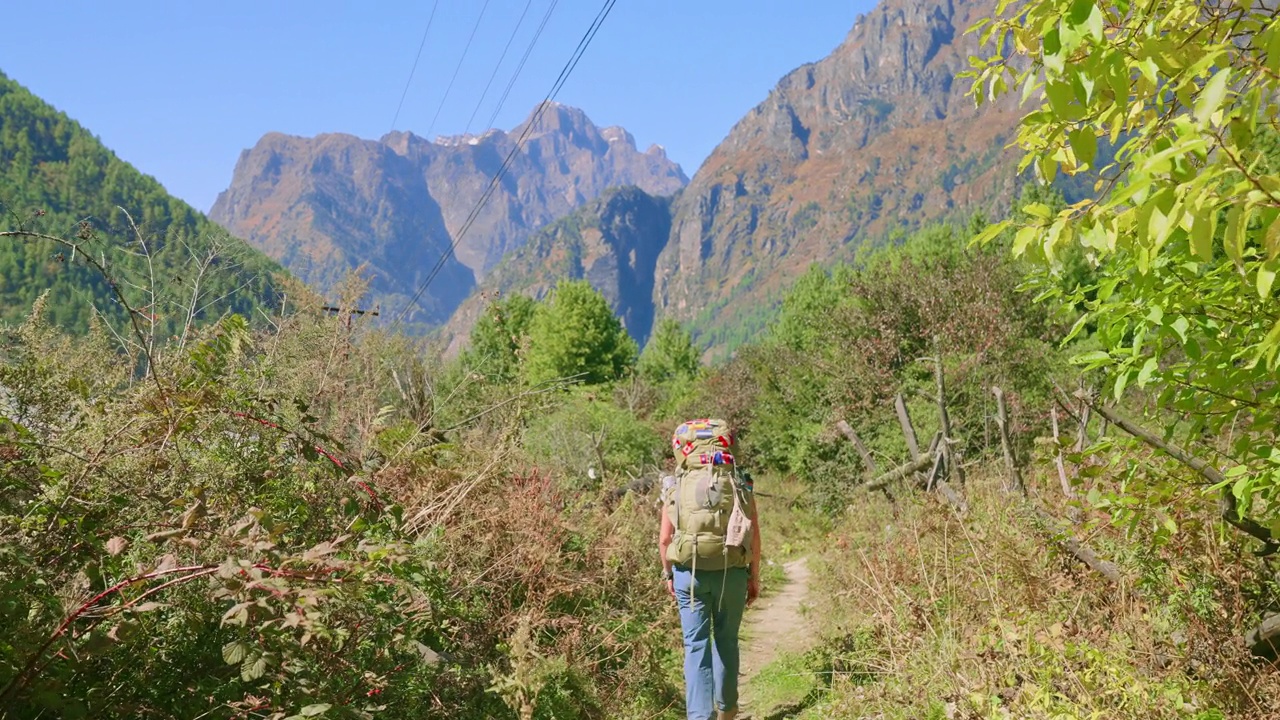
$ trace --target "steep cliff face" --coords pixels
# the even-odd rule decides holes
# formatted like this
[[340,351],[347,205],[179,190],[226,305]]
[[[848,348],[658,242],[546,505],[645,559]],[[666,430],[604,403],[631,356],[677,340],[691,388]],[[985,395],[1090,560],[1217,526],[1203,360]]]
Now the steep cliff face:
[[[582,111],[555,103],[529,128],[533,115],[510,133],[493,130],[482,135],[438,138],[434,143],[408,133],[391,133],[377,142],[340,134],[301,138],[270,134],[239,158],[230,188],[219,196],[210,217],[251,242],[317,288],[326,292],[349,270],[366,263],[375,298],[388,307],[401,307],[455,242],[458,246],[421,298],[412,320],[429,324],[442,323],[506,253],[518,247],[538,228],[595,198],[612,186],[635,185],[655,194],[671,194],[688,183],[683,171],[656,146],[641,153],[630,134],[621,128],[597,128]],[[526,143],[514,156],[500,184],[468,227],[467,221],[493,178],[527,129]]]
[[671,227],[670,198],[655,197],[634,186],[612,190],[538,232],[494,268],[475,294],[462,305],[444,330],[451,352],[456,352],[488,303],[503,294],[522,293],[538,299],[546,295],[560,279],[587,279],[608,301],[632,336],[643,344],[652,329],[655,316],[653,298],[656,262],[668,239]]
[[[362,265],[370,280],[371,292],[388,310],[402,306],[447,250],[450,239],[441,212],[417,166],[382,143],[332,133],[307,140],[275,133],[264,136],[252,150],[245,151],[237,164],[232,188],[220,195],[210,216],[225,227],[243,234],[249,241],[321,292],[328,292],[350,271]],[[471,270],[454,259],[448,259],[428,293],[420,299],[422,321],[443,321],[475,285]]]
[[657,268],[655,302],[660,310],[708,331],[734,322],[735,308],[751,306],[790,282],[811,263],[851,257],[862,243],[929,220],[1004,205],[1013,191],[1013,170],[1002,150],[1018,119],[1012,104],[975,108],[965,80],[955,77],[967,67],[967,56],[979,53],[975,36],[964,36],[965,29],[992,9],[992,0],[887,0],[857,22],[845,41],[828,57],[787,74],[762,103],[741,120],[702,166],[675,205],[673,232]]

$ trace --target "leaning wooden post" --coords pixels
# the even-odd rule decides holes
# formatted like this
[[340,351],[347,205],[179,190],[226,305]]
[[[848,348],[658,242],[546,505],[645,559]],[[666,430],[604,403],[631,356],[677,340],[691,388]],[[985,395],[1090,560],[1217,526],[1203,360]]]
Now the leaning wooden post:
[[1015,490],[1026,496],[1027,491],[1014,453],[1008,427],[1008,416],[1004,393],[998,386],[993,386],[992,391],[996,401],[997,409],[997,428],[999,436],[1011,487],[1006,489]]
[[[916,433],[907,408],[904,397],[901,393],[897,393],[894,398],[895,410],[905,438],[910,457],[915,458],[921,454]],[[928,487],[928,480],[920,471],[915,474],[917,484],[923,487]]]
[[1055,450],[1055,463],[1058,473],[1063,493],[1069,499],[1075,499],[1075,492],[1069,480],[1065,467],[1061,445],[1060,434],[1057,409],[1056,405],[1051,405],[1051,420]]
[[865,486],[870,490],[878,490],[886,487],[889,483],[907,476],[929,466],[934,461],[935,455],[932,451],[914,459],[900,466],[868,480]]
[[1088,435],[1087,430],[1090,419],[1090,414],[1091,408],[1085,388],[1085,383],[1083,377],[1079,379],[1077,395],[1082,401],[1082,407],[1078,426],[1076,443],[1074,447],[1074,452],[1079,453],[1083,452],[1088,442]]
[[934,338],[935,364],[935,373],[937,393],[937,402],[939,410],[940,427],[943,435],[941,450],[946,468],[948,473],[954,472],[956,481],[961,485],[965,484],[965,478],[964,471],[957,453],[952,446],[951,427],[946,405],[945,383],[943,369],[941,348],[939,338],[935,334]]
[[[879,475],[877,465],[873,457],[864,443],[847,421],[842,419],[836,422],[836,428],[852,443],[859,454],[863,462],[865,477],[869,479]],[[896,500],[886,484],[878,488],[882,491],[891,503]],[[913,459],[918,454],[912,454]]]
[[920,453],[917,436],[909,415],[903,394],[899,393],[895,397],[895,410],[904,434],[909,451],[912,457],[918,457]]
[[[864,468],[867,474],[874,476],[879,474],[874,459],[866,446],[847,421],[842,419],[836,422],[837,429],[853,444],[860,456],[864,464]],[[914,456],[919,453],[913,453],[913,458]]]

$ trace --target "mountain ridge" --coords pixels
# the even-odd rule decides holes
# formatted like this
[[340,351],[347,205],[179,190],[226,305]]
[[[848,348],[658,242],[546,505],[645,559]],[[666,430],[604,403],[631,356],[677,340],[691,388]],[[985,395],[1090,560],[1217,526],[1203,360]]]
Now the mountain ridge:
[[[851,259],[875,245],[927,223],[962,219],[974,212],[998,213],[1007,206],[1015,190],[1015,173],[1006,146],[1020,116],[1011,101],[976,107],[958,75],[967,69],[967,56],[977,53],[977,40],[963,30],[994,5],[993,0],[887,0],[858,18],[844,40],[828,55],[785,74],[766,97],[733,126],[669,206],[672,222],[668,238],[646,238],[642,245],[662,247],[654,269],[653,316],[671,316],[693,327],[702,345],[727,349],[762,328],[767,310],[810,265]],[[505,281],[505,286],[537,293],[545,286],[546,268],[526,267],[528,282]],[[454,317],[445,332],[450,338],[466,333],[468,314]],[[594,214],[584,211],[574,222],[591,226]],[[500,289],[483,281],[477,290],[491,293]],[[624,304],[634,308],[640,300],[627,297]],[[602,279],[602,288],[617,282]]]
[[[671,194],[688,183],[683,170],[656,145],[641,153],[631,134],[619,126],[597,128],[582,110],[553,102],[509,131],[491,130],[475,135],[441,136],[434,142],[406,131],[389,132],[377,141],[334,132],[308,138],[269,133],[239,156],[230,187],[219,195],[210,214],[218,223],[243,236],[321,291],[332,288],[341,276],[362,265],[368,269],[374,295],[385,304],[404,305],[443,256],[442,270],[418,304],[425,310],[414,319],[429,325],[443,323],[506,253],[521,246],[533,232],[614,187],[635,184],[655,194]],[[480,212],[468,223],[470,216],[508,156],[509,168]]]

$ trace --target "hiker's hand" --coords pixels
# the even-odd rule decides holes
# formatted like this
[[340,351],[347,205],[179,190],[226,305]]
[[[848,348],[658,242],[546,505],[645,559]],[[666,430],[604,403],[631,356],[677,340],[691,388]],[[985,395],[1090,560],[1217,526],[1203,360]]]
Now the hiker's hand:
[[668,590],[668,591],[673,598],[675,598],[674,583],[674,579],[668,579],[664,582]]
[[755,575],[751,575],[748,580],[747,593],[747,604],[750,605],[758,598],[760,590],[759,578]]

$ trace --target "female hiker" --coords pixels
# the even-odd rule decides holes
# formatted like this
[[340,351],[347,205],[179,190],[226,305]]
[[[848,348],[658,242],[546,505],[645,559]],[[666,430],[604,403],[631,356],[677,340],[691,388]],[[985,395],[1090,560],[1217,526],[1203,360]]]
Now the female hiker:
[[685,422],[675,430],[672,442],[676,465],[675,475],[664,478],[659,546],[667,587],[678,603],[683,636],[687,719],[692,720],[734,720],[738,709],[739,630],[745,607],[756,599],[759,592],[760,546],[759,525],[750,477],[736,469],[733,436],[723,420],[707,419]]

